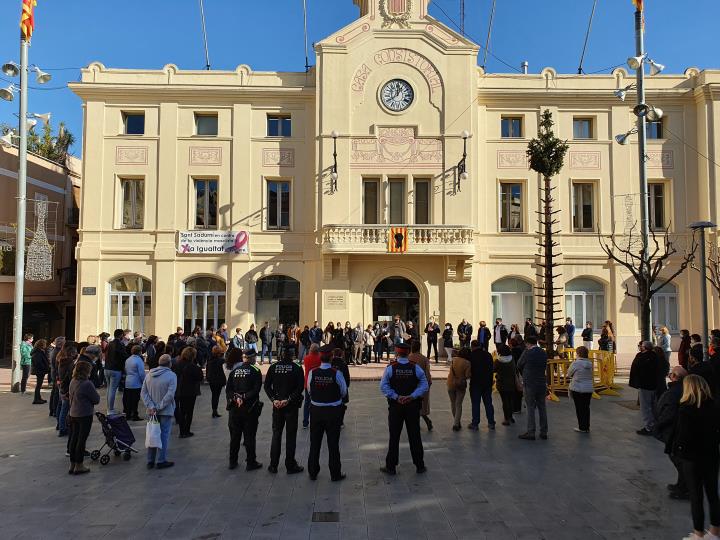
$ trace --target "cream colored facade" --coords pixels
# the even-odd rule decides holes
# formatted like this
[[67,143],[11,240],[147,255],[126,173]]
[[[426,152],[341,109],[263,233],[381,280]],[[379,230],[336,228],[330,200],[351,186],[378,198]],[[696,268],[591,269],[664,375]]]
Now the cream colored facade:
[[[354,0],[360,9],[359,19],[316,45],[317,65],[307,73],[257,72],[242,64],[234,71],[184,71],[171,64],[160,70],[109,69],[97,62],[82,70],[82,81],[70,86],[84,101],[83,196],[79,247],[78,336],[114,329],[118,313],[112,282],[123,275],[143,277],[142,324],[135,311],[127,323],[164,336],[188,321],[187,282],[198,277],[214,277],[226,285],[220,316],[231,328],[273,318],[272,304],[259,305],[259,284],[266,276],[287,276],[299,282],[299,323],[356,320],[366,324],[383,314],[373,309],[373,295],[383,279],[399,275],[411,281],[418,291],[416,315],[421,327],[431,314],[456,326],[464,316],[474,324],[502,315],[507,323],[521,323],[534,309],[530,297],[536,283],[536,212],[539,208],[538,175],[528,170],[525,151],[543,109],[552,111],[557,134],[571,144],[564,169],[555,180],[561,233],[557,235],[568,307],[580,329],[585,318],[614,320],[622,349],[634,343],[638,334],[635,301],[623,295],[628,273],[610,263],[599,247],[597,235],[623,230],[637,213],[638,173],[636,141],[621,147],[612,138],[633,128],[632,92],[623,103],[612,92],[635,81],[623,68],[606,75],[562,75],[547,67],[538,74],[486,74],[477,65],[478,47],[427,15],[428,0]],[[648,141],[648,179],[663,186],[654,202],[673,231],[682,234],[690,221],[718,218],[717,171],[691,147],[719,162],[720,72],[688,70],[683,75],[660,75],[647,80],[648,102],[665,110],[662,137]],[[198,255],[178,253],[178,232],[196,228],[195,180],[217,180],[217,230],[249,232],[249,254]],[[698,273],[687,271],[659,296],[658,322],[696,329],[700,326]],[[123,229],[122,180],[142,179],[143,227]],[[289,228],[271,230],[268,180],[289,182]],[[382,104],[382,86],[397,78],[409,83],[415,98],[404,112],[392,112]],[[506,182],[520,186],[519,232],[502,231],[502,187]],[[583,196],[592,212],[589,230],[579,231],[573,221],[573,206],[580,196],[576,183],[590,184]],[[408,226],[407,253],[388,253],[389,225]],[[268,115],[290,116],[291,136],[267,136]],[[133,113],[144,113],[144,134],[127,136],[123,119]],[[217,136],[197,135],[197,116],[217,115]],[[467,179],[457,185],[464,130],[470,134],[467,144]],[[503,118],[519,118],[519,137],[502,137]],[[333,131],[337,133],[337,189],[332,188]],[[427,208],[416,181],[430,181]],[[716,298],[711,303],[713,321],[720,323]],[[368,180],[377,180],[377,203],[373,199]],[[575,138],[585,124],[589,138]]]

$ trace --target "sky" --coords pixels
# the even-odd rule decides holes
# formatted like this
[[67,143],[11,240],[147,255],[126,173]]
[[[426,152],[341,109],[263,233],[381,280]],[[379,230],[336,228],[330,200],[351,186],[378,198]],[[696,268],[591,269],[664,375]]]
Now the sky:
[[[78,141],[73,150],[78,157],[81,152],[82,115],[81,102],[65,85],[79,79],[79,68],[97,60],[109,67],[158,69],[171,62],[183,69],[204,69],[205,63],[198,0],[39,0],[35,12],[36,25],[30,52],[30,62],[53,74],[53,80],[44,86],[31,85],[29,111],[39,113],[52,112],[54,125],[63,120]],[[302,0],[204,0],[212,68],[230,70],[243,63],[256,70],[303,71],[305,63],[302,14]],[[487,71],[495,73],[513,72],[526,59],[532,74],[549,65],[561,73],[576,73],[594,0],[497,0]],[[717,44],[717,22],[720,17],[720,0],[646,0],[646,49],[652,59],[667,66],[666,73],[681,73],[689,66],[720,69],[720,48]],[[588,74],[621,64],[634,53],[634,9],[631,0],[598,0],[583,69]],[[358,18],[358,10],[351,0],[307,0],[309,43],[319,41]],[[0,63],[19,59],[19,28],[20,0],[0,1]],[[466,0],[466,35],[481,45],[485,44],[492,0]],[[454,29],[460,24],[460,0],[432,0],[430,14]],[[0,101],[0,122],[17,124],[17,100],[11,103]],[[11,81],[2,75],[0,85],[5,86]],[[310,46],[310,64],[315,63]],[[477,64],[483,63],[482,49]]]

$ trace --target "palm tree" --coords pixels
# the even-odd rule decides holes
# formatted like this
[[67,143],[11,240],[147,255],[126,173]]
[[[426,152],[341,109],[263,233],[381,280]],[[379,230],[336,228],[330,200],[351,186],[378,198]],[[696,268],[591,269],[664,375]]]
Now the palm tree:
[[[42,134],[38,134],[32,126],[28,132],[27,150],[32,153],[59,164],[66,167],[68,159],[71,154],[70,149],[75,142],[75,136],[65,128],[65,124],[61,122],[58,127],[58,131],[57,135],[53,135],[52,127],[49,122],[43,126]],[[13,129],[8,124],[2,123],[0,126],[0,131],[3,135],[8,133]]]

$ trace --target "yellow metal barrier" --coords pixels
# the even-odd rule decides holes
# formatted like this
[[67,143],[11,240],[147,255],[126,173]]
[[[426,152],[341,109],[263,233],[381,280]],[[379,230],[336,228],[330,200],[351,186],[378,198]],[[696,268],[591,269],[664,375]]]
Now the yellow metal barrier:
[[[614,382],[614,378],[616,363],[615,355],[610,351],[593,350],[589,352],[589,359],[593,364],[593,398],[600,399],[600,395],[611,395],[616,396],[620,395],[618,391],[621,387]],[[558,393],[568,394],[570,381],[567,376],[570,364],[574,361],[576,355],[574,349],[559,349],[560,358],[548,360],[547,377],[549,390],[548,399],[554,401],[559,401]]]

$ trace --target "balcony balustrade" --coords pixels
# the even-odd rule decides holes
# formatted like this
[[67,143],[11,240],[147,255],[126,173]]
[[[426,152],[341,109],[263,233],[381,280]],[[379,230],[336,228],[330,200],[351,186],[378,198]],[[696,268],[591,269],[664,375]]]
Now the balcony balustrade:
[[475,252],[473,231],[471,227],[451,225],[325,225],[322,232],[322,247],[323,253],[389,253],[389,236],[391,227],[407,227],[408,240],[406,253],[411,254],[438,255],[451,255],[472,256]]

